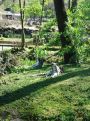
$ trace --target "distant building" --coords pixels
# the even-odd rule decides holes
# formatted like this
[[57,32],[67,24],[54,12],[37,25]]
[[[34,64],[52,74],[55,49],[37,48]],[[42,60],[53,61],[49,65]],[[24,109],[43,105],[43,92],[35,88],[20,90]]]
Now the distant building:
[[0,12],[0,19],[4,19],[15,20],[19,20],[20,18],[20,13],[13,13],[10,11],[3,11],[5,12]]

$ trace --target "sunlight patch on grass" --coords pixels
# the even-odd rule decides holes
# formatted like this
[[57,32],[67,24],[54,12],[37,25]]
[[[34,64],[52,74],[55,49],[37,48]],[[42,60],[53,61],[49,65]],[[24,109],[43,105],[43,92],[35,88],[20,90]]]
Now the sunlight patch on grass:
[[72,79],[66,79],[68,80],[57,82],[56,84],[52,84],[50,88],[56,87],[62,85],[60,86],[65,85],[72,85],[74,83]]
[[90,105],[85,105],[85,108],[90,111]]

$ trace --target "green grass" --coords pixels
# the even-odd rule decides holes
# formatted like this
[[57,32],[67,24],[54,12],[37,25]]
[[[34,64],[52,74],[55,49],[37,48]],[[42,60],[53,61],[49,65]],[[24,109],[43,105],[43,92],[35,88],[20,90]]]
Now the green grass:
[[[47,78],[43,76],[32,77],[31,75],[43,73],[46,73],[47,70],[49,70],[49,66],[43,65],[45,66],[41,69],[37,70],[24,70],[24,66],[23,65],[23,70],[21,72],[19,71],[16,73],[14,72],[10,74],[4,76],[0,78],[0,112],[1,116],[0,119],[2,117],[2,113],[6,111],[6,117],[9,121],[12,118],[18,117],[23,119],[27,121],[74,121],[73,117],[75,118],[76,116],[76,121],[78,121],[81,119],[80,121],[82,121],[85,116],[88,117],[87,115],[89,115],[90,111],[90,63],[88,64],[84,64],[80,67],[77,66],[65,65],[65,70],[63,74],[56,78]],[[86,120],[89,121],[90,117]],[[31,64],[33,63],[32,61]]]

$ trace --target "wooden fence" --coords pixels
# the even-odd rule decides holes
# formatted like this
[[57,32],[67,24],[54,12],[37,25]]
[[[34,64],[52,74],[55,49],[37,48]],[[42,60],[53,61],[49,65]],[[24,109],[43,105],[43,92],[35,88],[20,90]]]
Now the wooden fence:
[[[21,42],[17,42],[13,41],[14,42],[8,41],[0,41],[0,46],[2,49],[0,50],[3,50],[5,46],[6,47],[15,47],[13,48],[17,47],[21,47]],[[32,42],[25,42],[25,46],[29,46],[31,43]]]

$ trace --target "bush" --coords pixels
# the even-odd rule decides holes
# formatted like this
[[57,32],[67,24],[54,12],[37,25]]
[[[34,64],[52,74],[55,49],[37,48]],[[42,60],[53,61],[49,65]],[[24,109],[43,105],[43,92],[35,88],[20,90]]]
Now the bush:
[[18,64],[18,60],[16,56],[11,54],[9,51],[4,51],[0,53],[1,60],[0,58],[1,62],[0,60],[0,75],[7,73],[10,73],[14,67],[15,66]]
[[38,43],[43,43],[41,44],[47,43],[51,40],[49,39],[53,39],[53,33],[54,35],[54,40],[57,38],[55,38],[56,36],[55,37],[56,33],[54,34],[55,31],[55,22],[56,24],[55,20],[52,19],[46,22],[46,23],[42,25],[40,29],[35,36],[35,37],[38,41]]
[[[85,1],[83,2],[82,2],[79,4],[74,12],[72,12],[69,10],[68,9],[67,13],[69,17],[68,16],[68,21],[66,31],[64,34],[66,34],[66,37],[68,34],[71,40],[72,44],[67,51],[69,51],[70,48],[70,51],[75,51],[76,55],[75,54],[75,58],[77,58],[77,63],[81,63],[85,61],[87,59],[87,55],[88,51],[89,51],[87,42],[88,40],[88,36],[87,31],[86,29],[88,25],[87,24],[87,19],[89,15],[88,13],[90,13],[89,5],[90,5],[88,0],[87,2]],[[74,48],[74,49],[71,48],[75,47]],[[89,45],[90,47],[90,42]]]

